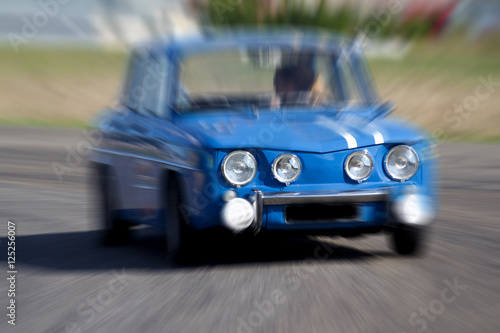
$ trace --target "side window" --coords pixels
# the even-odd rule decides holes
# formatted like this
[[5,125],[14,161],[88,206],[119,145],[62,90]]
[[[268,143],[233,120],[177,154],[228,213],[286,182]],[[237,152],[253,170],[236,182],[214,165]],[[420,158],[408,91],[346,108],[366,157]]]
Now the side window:
[[134,111],[144,114],[155,114],[159,116],[165,116],[170,102],[169,83],[169,79],[170,63],[165,54],[161,52],[156,53],[146,49],[141,50],[134,50],[130,55],[128,59],[128,64],[125,75],[124,82],[119,99],[121,104]]
[[163,83],[163,73],[165,69],[164,63],[160,62],[157,56],[152,55],[147,62],[144,69],[141,82],[142,90],[142,103],[140,109],[143,113],[149,113],[158,114],[159,110],[161,92]]
[[343,89],[346,98],[345,102],[349,105],[359,105],[365,103],[365,98],[357,76],[350,58],[346,55],[341,55],[339,58],[342,75],[342,79]]
[[119,98],[121,104],[133,110],[137,111],[139,107],[141,100],[141,78],[145,63],[145,54],[142,52],[136,50],[131,52],[128,59],[124,82]]
[[171,91],[171,80],[172,64],[165,53],[159,56],[160,65],[160,69],[159,73],[161,82],[161,85],[159,89],[159,98],[157,110],[157,114],[162,117],[168,116],[170,106],[172,101],[171,100],[172,96]]
[[380,100],[380,95],[369,67],[366,59],[362,53],[357,53],[354,58],[353,61],[356,66],[357,70],[357,74],[361,85],[366,91],[367,98],[366,96],[367,101],[371,102]]

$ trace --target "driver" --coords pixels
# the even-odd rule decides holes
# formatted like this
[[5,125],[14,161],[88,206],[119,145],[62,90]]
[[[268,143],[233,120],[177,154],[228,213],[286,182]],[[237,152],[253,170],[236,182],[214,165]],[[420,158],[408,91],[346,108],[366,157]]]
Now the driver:
[[314,83],[315,79],[312,69],[308,66],[289,65],[289,66],[282,67],[276,70],[274,78],[274,83],[275,93],[281,97],[281,102],[282,104],[298,102],[305,97],[308,98]]

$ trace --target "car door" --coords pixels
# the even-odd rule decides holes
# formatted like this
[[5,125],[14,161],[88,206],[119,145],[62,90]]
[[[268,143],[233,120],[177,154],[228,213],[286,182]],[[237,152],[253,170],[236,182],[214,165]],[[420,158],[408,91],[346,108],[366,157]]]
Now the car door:
[[159,116],[160,112],[161,92],[165,84],[166,59],[160,53],[146,49],[144,50],[137,50],[132,53],[130,61],[131,65],[121,98],[121,116],[120,120],[122,131],[114,136],[114,150],[117,152],[114,163],[119,181],[119,191],[121,195],[122,208],[132,220],[141,223],[147,223],[154,220],[158,215],[161,204],[159,199],[161,166],[158,162],[158,146],[154,134],[157,124],[160,120]]

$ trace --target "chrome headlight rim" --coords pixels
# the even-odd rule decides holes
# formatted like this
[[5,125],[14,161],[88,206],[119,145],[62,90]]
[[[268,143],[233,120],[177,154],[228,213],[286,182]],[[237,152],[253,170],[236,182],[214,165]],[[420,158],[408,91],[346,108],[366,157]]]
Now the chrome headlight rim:
[[[366,150],[359,150],[353,152],[349,154],[344,163],[344,169],[349,178],[354,181],[360,183],[369,179],[372,174],[373,174],[374,168],[374,162],[373,158],[370,153]],[[359,155],[363,155],[367,157],[370,161],[370,170],[368,174],[364,177],[362,178],[358,178],[351,174],[351,173],[348,166],[353,157]]]
[[[222,161],[221,166],[221,171],[222,175],[227,182],[233,186],[238,187],[240,187],[246,185],[252,181],[253,181],[257,173],[257,162],[254,156],[250,152],[242,150],[237,150],[229,152]],[[242,182],[237,182],[233,180],[228,177],[226,171],[227,169],[226,164],[230,157],[231,157],[237,154],[243,154],[249,157],[253,162],[255,167],[253,172],[251,176],[246,181]]]
[[[273,177],[278,181],[287,185],[296,181],[299,177],[302,171],[302,164],[300,160],[296,155],[289,153],[283,153],[276,157],[271,165],[271,169]],[[298,165],[298,172],[296,176],[294,178],[290,179],[284,179],[278,175],[277,170],[277,165],[280,160],[287,157],[292,158],[296,160]]]
[[[384,167],[385,171],[389,177],[393,180],[403,182],[408,180],[415,176],[418,171],[420,167],[420,158],[418,154],[414,148],[408,145],[397,145],[393,147],[387,152],[387,153],[384,159]],[[388,162],[389,158],[391,155],[397,148],[403,148],[407,149],[411,152],[412,152],[416,159],[416,167],[414,173],[407,177],[398,177],[393,175],[390,171],[388,166]]]

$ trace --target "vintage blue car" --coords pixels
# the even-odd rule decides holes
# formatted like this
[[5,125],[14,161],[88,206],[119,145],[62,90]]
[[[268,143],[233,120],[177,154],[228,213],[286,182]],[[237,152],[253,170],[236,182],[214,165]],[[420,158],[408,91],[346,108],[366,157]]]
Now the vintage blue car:
[[320,32],[275,31],[208,33],[182,39],[159,40],[137,45],[131,50],[125,79],[117,105],[103,112],[94,124],[102,140],[93,149],[91,160],[97,182],[103,227],[110,242],[120,243],[127,239],[130,225],[147,224],[164,230],[169,258],[178,258],[194,245],[190,240],[204,230],[228,229],[236,237],[273,231],[349,236],[386,231],[390,233],[395,251],[400,254],[415,254],[422,249],[429,224],[435,219],[437,208],[435,157],[433,142],[421,131],[401,121],[386,117],[393,109],[392,104],[381,101],[359,43]]

